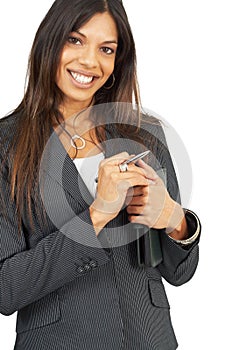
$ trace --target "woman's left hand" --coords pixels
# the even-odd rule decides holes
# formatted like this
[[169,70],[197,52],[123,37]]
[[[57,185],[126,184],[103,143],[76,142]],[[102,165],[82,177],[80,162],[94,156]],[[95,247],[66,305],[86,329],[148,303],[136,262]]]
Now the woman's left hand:
[[156,173],[153,168],[148,165],[140,159],[137,163],[144,171],[148,180],[150,180],[150,184],[146,186],[138,186],[131,188],[128,192],[125,204],[127,205],[127,211],[129,215],[129,221],[133,223],[140,223],[152,228],[159,229],[166,228],[166,232],[175,238],[180,239],[185,238],[187,229],[183,210],[179,203],[175,202],[170,196],[161,178]]

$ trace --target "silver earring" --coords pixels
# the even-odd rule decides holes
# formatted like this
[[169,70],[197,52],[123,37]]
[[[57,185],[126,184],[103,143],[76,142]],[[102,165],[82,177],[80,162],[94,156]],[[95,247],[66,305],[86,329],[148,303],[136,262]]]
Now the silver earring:
[[109,90],[114,86],[115,82],[115,77],[113,72],[112,75],[112,84],[111,85],[106,87],[107,86],[102,86],[105,88],[103,89]]

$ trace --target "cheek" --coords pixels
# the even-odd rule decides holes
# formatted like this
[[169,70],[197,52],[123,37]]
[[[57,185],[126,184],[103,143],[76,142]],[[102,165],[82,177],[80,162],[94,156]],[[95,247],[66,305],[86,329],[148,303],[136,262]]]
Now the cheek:
[[60,61],[57,68],[56,79],[55,81],[58,86],[60,85],[62,77],[62,71],[63,63],[63,59],[61,55]]
[[64,48],[61,54],[59,63],[56,76],[56,83],[60,88],[62,83],[63,77],[65,70],[66,64],[69,62],[70,58],[70,51],[65,48]]
[[61,67],[59,64],[58,68],[55,81],[56,85],[60,88],[61,88],[62,83],[61,79],[62,81],[61,76],[62,78],[61,71]]
[[58,68],[58,71],[62,72],[63,71],[64,71],[67,64],[74,60],[74,59],[77,55],[75,57],[75,52],[68,47],[65,46],[62,51],[60,56],[60,60]]
[[115,59],[111,59],[113,60],[110,60],[103,65],[102,66],[104,69],[105,74],[109,76],[113,73],[115,65]]

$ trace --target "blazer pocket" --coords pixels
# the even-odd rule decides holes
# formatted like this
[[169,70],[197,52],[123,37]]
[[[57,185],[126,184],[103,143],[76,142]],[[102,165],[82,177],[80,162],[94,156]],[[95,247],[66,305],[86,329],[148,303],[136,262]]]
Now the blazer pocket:
[[58,321],[61,317],[59,298],[57,292],[53,292],[48,295],[33,303],[19,310],[17,315],[16,332],[19,333],[25,332],[36,328],[45,326],[53,323]]
[[151,299],[152,304],[157,307],[162,308],[170,308],[170,307],[165,290],[164,286],[161,280],[160,279],[156,280],[154,279],[150,279],[148,280],[149,286],[149,291]]

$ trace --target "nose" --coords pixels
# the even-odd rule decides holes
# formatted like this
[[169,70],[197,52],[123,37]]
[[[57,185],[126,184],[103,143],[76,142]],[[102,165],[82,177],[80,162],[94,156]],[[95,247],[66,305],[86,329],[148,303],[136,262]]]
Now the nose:
[[79,59],[79,63],[84,66],[88,68],[95,68],[98,66],[98,62],[97,53],[95,49],[89,46],[90,47],[86,46],[88,47],[83,48],[82,52],[80,54]]

